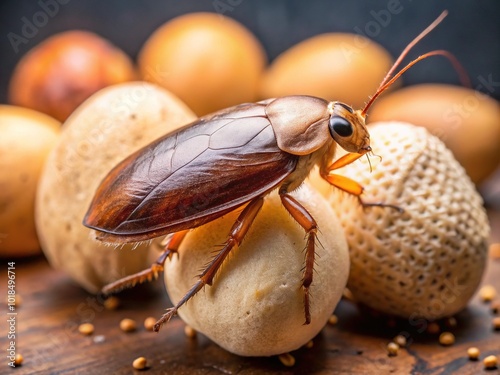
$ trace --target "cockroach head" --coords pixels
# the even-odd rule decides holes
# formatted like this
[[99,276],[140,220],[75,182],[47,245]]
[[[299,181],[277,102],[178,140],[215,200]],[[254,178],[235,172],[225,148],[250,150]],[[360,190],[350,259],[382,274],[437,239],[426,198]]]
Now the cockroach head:
[[332,102],[327,106],[330,113],[329,128],[330,133],[334,140],[344,149],[349,152],[364,154],[371,151],[369,134],[365,122],[365,115],[359,110],[354,110],[349,106],[340,102]]

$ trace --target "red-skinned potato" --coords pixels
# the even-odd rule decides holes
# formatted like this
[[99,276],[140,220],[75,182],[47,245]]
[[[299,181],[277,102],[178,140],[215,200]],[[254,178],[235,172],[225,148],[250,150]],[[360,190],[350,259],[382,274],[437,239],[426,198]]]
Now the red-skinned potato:
[[57,34],[47,39],[35,47],[22,57],[15,69],[9,85],[9,101],[14,104],[34,109],[48,114],[61,121],[65,120],[75,108],[96,91],[110,85],[133,80],[136,76],[135,69],[131,60],[126,54],[106,40],[95,34],[89,32],[73,30]]

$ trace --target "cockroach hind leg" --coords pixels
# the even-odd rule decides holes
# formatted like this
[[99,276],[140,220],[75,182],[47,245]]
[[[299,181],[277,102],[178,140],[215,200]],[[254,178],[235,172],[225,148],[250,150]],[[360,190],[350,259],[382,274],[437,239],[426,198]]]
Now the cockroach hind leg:
[[171,319],[173,317],[178,314],[177,313],[177,307],[174,307],[167,309],[166,313],[162,315],[162,317],[157,321],[153,327],[153,331],[158,333],[163,325],[168,323]]
[[163,264],[157,264],[155,261],[150,268],[129,276],[125,277],[107,285],[103,287],[101,292],[105,295],[112,294],[128,288],[134,287],[135,285],[143,283],[147,281],[150,282],[158,278],[159,273],[163,271]]
[[309,287],[305,287],[303,288],[304,296],[304,312],[305,320],[303,324],[304,325],[309,325],[311,321],[310,307],[311,303],[310,298],[310,291]]
[[164,249],[149,269],[144,270],[132,275],[123,278],[107,285],[102,289],[102,293],[106,295],[117,292],[124,289],[129,288],[146,281],[150,282],[157,279],[160,272],[163,272],[166,259],[170,259],[174,253],[178,253],[179,247],[189,230],[184,230],[167,237],[164,245]]
[[201,277],[197,282],[182,298],[179,302],[172,307],[167,309],[166,313],[162,315],[162,316],[156,323],[153,328],[154,332],[158,332],[163,325],[169,322],[172,317],[176,315],[179,308],[185,304],[198,292],[207,284]]
[[[235,222],[222,249],[213,258],[198,277],[198,280],[184,296],[158,320],[154,327],[154,331],[158,331],[162,325],[168,322],[173,316],[177,314],[178,309],[186,303],[200,291],[205,285],[212,285],[213,280],[217,272],[230,252],[232,251],[234,247],[240,244],[254,221],[263,204],[263,198],[260,196],[251,201],[242,211]],[[170,243],[175,240],[175,236]]]

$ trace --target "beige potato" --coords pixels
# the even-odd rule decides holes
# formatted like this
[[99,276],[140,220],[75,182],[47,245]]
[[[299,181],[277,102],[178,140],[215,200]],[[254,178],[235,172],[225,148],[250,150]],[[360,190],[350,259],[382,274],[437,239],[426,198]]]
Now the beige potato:
[[[381,123],[370,125],[372,151],[383,158],[381,162],[372,156],[373,173],[365,157],[339,170],[341,174],[357,181],[365,187],[363,199],[368,202],[383,202],[397,205],[404,209],[404,214],[389,208],[367,208],[363,210],[354,198],[334,188],[323,189],[343,225],[350,250],[351,264],[348,286],[356,300],[376,310],[410,319],[424,318],[432,320],[453,315],[465,307],[479,285],[484,270],[488,248],[489,224],[480,196],[465,171],[442,142],[423,128],[404,123],[395,122]],[[319,186],[321,182],[314,178],[314,185]]]
[[[301,285],[305,243],[304,231],[283,207],[276,191],[269,196],[242,244],[224,263],[212,286],[208,286],[185,305],[180,308],[178,313],[187,324],[205,335],[230,352],[246,356],[268,356],[284,353],[299,348],[313,338],[324,326],[342,295],[348,275],[349,261],[347,247],[342,229],[333,211],[322,196],[308,185],[304,185],[293,194],[309,211],[317,221],[320,229],[319,240],[316,244],[316,261],[313,284],[311,288],[311,324],[304,325],[304,305]],[[237,211],[196,229],[189,233],[180,249],[180,255],[166,264],[165,279],[168,293],[172,301],[177,301],[191,288],[204,265],[213,257],[213,253],[226,239],[228,233],[237,216]]]
[[109,170],[128,155],[159,137],[193,120],[195,116],[183,102],[165,90],[149,83],[135,82],[116,85],[99,91],[82,104],[67,120],[58,143],[49,156],[40,181],[36,205],[36,223],[43,250],[52,265],[65,271],[84,288],[96,293],[103,285],[148,267],[148,243],[127,245],[117,248],[95,241],[93,232],[81,224],[97,187]]
[[36,189],[38,181],[45,159],[56,142],[60,132],[60,122],[51,117],[36,111],[16,106],[0,105],[0,256],[9,257],[19,257],[37,254],[41,252],[35,228],[34,210]]

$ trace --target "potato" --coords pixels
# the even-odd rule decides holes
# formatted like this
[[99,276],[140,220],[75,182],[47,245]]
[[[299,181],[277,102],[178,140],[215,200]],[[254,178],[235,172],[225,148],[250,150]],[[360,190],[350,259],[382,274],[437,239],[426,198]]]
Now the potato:
[[156,83],[177,95],[200,116],[221,109],[245,102],[252,102],[256,100],[259,80],[266,62],[265,52],[257,38],[245,27],[234,19],[211,13],[191,13],[174,18],[158,28],[145,43],[138,56],[138,63],[141,76],[144,80]]
[[95,34],[90,32],[75,30],[70,30],[52,36],[36,46],[21,58],[14,71],[9,86],[9,101],[14,104],[35,109],[48,114],[61,121],[65,120],[72,112],[77,107],[92,94],[107,86],[136,79],[135,68],[130,58],[122,51],[106,40]]
[[27,256],[40,253],[40,248],[35,228],[34,207],[36,188],[45,159],[56,142],[60,131],[60,122],[44,114],[26,108],[4,105],[0,105],[0,256],[16,257]]
[[374,93],[393,62],[391,56],[383,47],[371,40],[360,35],[344,33],[328,33],[315,36],[305,40],[291,47],[276,58],[268,68],[263,76],[261,84],[260,97],[265,98],[276,97],[288,95],[308,95],[317,96],[328,100],[344,102],[356,109],[362,109],[369,98]]
[[492,98],[479,92],[467,88],[441,84],[421,84],[402,89],[376,101],[370,111],[368,118],[370,122],[385,121],[402,121],[425,127],[432,134],[439,137],[453,153],[455,157],[465,169],[473,181],[478,184],[487,179],[500,164],[500,104]]
[[195,117],[183,102],[168,92],[154,85],[143,82],[135,82],[117,85],[101,90],[86,101],[71,115],[64,125],[61,138],[49,157],[41,178],[37,197],[36,222],[43,250],[52,265],[67,272],[72,278],[89,291],[96,292],[105,284],[148,267],[148,244],[126,245],[117,249],[95,241],[90,229],[83,226],[82,221],[97,187],[109,170],[128,155],[162,135],[192,121]]
[[[311,324],[304,325],[304,296],[301,284],[303,273],[305,240],[304,231],[284,208],[276,192],[267,197],[262,209],[241,245],[226,260],[211,286],[205,287],[177,312],[187,324],[205,335],[230,352],[246,356],[269,356],[294,350],[305,344],[321,330],[331,315],[343,292],[348,275],[349,261],[344,234],[335,214],[321,195],[305,184],[293,194],[309,211],[317,221],[320,230],[316,244],[316,262],[313,283],[311,287]],[[166,263],[165,278],[167,290],[172,301],[179,301],[195,282],[195,277],[213,256],[213,252],[224,242],[230,229],[237,217],[237,211],[196,229],[189,233],[181,246],[179,256]]]

